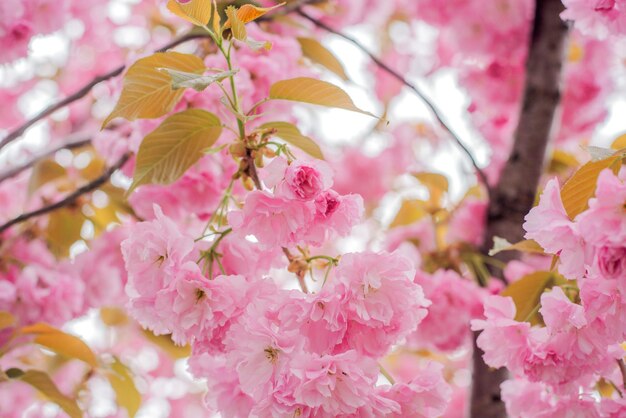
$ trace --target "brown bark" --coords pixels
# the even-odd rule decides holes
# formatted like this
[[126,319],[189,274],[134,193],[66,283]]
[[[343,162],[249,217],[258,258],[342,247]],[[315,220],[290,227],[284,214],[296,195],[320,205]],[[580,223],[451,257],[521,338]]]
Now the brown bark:
[[[483,247],[485,254],[491,247],[495,236],[503,237],[513,243],[523,239],[524,232],[522,226],[524,217],[532,207],[544,164],[545,154],[556,109],[560,101],[560,78],[564,54],[564,46],[568,31],[566,25],[559,16],[563,8],[561,0],[537,0],[528,56],[526,64],[526,81],[519,121],[515,132],[513,149],[504,168],[499,182],[492,192],[489,204],[486,237]],[[484,364],[481,352],[474,342],[473,371],[470,412],[472,418],[497,418],[507,416],[500,396],[500,384],[506,377],[506,369],[493,370]],[[514,257],[515,253],[509,252],[501,256],[510,259]]]

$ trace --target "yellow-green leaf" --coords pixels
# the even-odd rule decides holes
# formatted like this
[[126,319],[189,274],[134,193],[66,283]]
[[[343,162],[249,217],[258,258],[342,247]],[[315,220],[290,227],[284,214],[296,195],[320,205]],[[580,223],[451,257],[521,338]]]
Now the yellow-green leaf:
[[578,167],[580,164],[576,157],[572,154],[561,150],[555,150],[552,155],[548,170],[552,173],[559,173],[564,171],[573,167]]
[[0,330],[13,326],[16,322],[15,318],[10,312],[4,311],[0,311]]
[[122,309],[115,307],[101,307],[100,310],[100,317],[103,323],[108,326],[117,326],[122,325],[128,323],[128,317]]
[[148,330],[144,330],[144,334],[147,340],[148,340],[160,348],[169,355],[173,358],[177,359],[189,357],[191,350],[189,345],[179,346],[174,343],[169,335],[156,335]]
[[163,53],[157,53],[139,60],[132,65],[125,75],[121,95],[114,109],[103,123],[102,127],[106,126],[110,121],[117,117],[122,117],[130,121],[140,118],[158,118],[168,113],[180,99],[185,90],[180,89],[172,89],[170,76],[166,73],[159,70],[165,68],[188,72],[202,72],[205,68],[203,61],[198,57],[194,55],[175,52],[167,52]]
[[205,26],[209,21],[212,15],[211,0],[191,0],[185,3],[180,2],[176,0],[169,0],[167,4],[167,8],[176,15],[198,26]]
[[81,231],[85,218],[79,208],[74,208],[70,207],[61,209],[53,212],[49,215],[45,236],[51,251],[56,255],[60,257],[67,257],[72,244],[81,239]]
[[222,30],[221,29],[221,20],[218,8],[215,2],[215,0],[213,0],[213,14],[211,22],[214,34],[221,39]]
[[493,247],[489,252],[489,256],[493,256],[503,251],[510,251],[515,250],[528,253],[544,254],[544,250],[536,241],[532,240],[523,240],[513,244],[507,240],[503,238],[497,236],[493,238],[494,243]]
[[295,125],[287,122],[270,122],[261,126],[260,129],[272,129],[276,130],[274,135],[282,139],[288,143],[297,147],[317,159],[325,159],[320,148],[310,137],[303,135]]
[[396,216],[392,222],[390,226],[391,228],[401,226],[409,225],[421,219],[428,214],[426,207],[426,202],[417,199],[415,200],[407,200],[403,201],[401,206]]
[[615,139],[611,146],[612,149],[618,150],[625,149],[626,147],[626,133],[621,135]]
[[358,108],[346,92],[340,88],[330,83],[312,78],[302,77],[280,81],[272,85],[270,89],[270,99],[288,100],[318,105],[327,107],[344,109],[376,117],[371,113]]
[[146,136],[140,146],[137,154],[134,178],[129,193],[139,185],[148,183],[155,184],[169,184],[175,181],[183,175],[187,169],[197,162],[203,155],[204,150],[211,147],[218,139],[222,130],[220,120],[212,113],[198,109],[189,109],[169,117],[155,130]]
[[66,174],[66,169],[52,159],[46,159],[39,162],[34,166],[29,180],[28,189],[29,194],[31,194],[45,184],[58,179],[63,178]]
[[601,171],[607,168],[611,168],[617,175],[619,169],[622,156],[616,155],[602,160],[589,162],[582,166],[564,185],[561,191],[561,196],[564,207],[570,219],[574,219],[577,215],[587,209],[589,199],[594,196],[598,177]]
[[[272,10],[285,4],[286,3],[282,3],[272,7],[266,8],[258,7],[251,4],[243,4],[240,8],[236,10],[236,15],[237,19],[244,24],[248,23],[255,20],[264,15],[268,12]],[[224,29],[230,28],[233,23],[227,9],[226,12],[228,19],[224,25]]]
[[300,37],[297,38],[302,50],[303,55],[312,61],[324,67],[337,75],[344,80],[347,81],[348,77],[342,64],[328,49],[315,39],[311,38]]
[[247,38],[247,31],[245,27],[245,23],[238,17],[237,10],[232,6],[226,7],[226,15],[229,17],[224,27],[226,28],[230,28],[233,35],[235,39],[245,42]]
[[36,370],[32,370],[22,371],[18,369],[10,369],[5,372],[12,379],[19,380],[30,385],[51,401],[55,403],[72,418],[81,418],[83,415],[75,400],[64,395],[57,387],[50,377],[44,372]]
[[136,387],[130,370],[116,358],[111,366],[112,371],[107,372],[107,377],[116,395],[117,404],[125,408],[127,411],[130,418],[134,417],[138,410],[141,404],[141,395]]
[[432,202],[439,203],[444,193],[447,193],[449,185],[448,180],[444,175],[436,173],[422,172],[417,173],[413,173],[412,175],[428,188],[430,196]]
[[507,296],[512,297],[516,307],[516,315],[515,320],[529,322],[533,325],[540,324],[542,320],[539,313],[540,301],[541,296],[545,290],[552,288],[557,282],[558,276],[551,272],[542,271],[532,273],[512,283],[505,289],[501,292],[501,296]]
[[81,360],[93,367],[97,367],[97,360],[95,355],[89,347],[78,337],[65,333],[58,329],[43,323],[39,323],[23,327],[20,331],[21,334],[34,335],[34,342],[56,353],[67,357]]

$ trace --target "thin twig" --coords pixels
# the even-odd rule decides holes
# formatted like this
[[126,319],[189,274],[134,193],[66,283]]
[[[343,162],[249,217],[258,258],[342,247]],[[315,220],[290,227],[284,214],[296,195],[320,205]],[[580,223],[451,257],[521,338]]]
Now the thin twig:
[[72,204],[81,196],[95,190],[107,182],[116,170],[122,167],[128,160],[131,154],[130,153],[126,153],[113,165],[103,172],[101,176],[79,188],[62,199],[54,203],[35,210],[33,211],[24,213],[0,226],[0,234],[12,226],[24,222],[28,220],[54,211]]
[[618,359],[617,362],[622,376],[622,380],[623,388],[625,388],[626,390],[626,365],[623,359]]
[[[95,85],[120,75],[127,66],[123,64],[103,75],[97,76],[90,81],[77,91],[58,102],[52,104],[11,132],[6,136],[0,140],[0,149],[22,136],[28,128],[60,109],[82,98],[88,94]],[[320,0],[300,0],[292,3],[272,13],[257,19],[259,21],[269,21],[275,18],[292,12],[303,6],[320,2]],[[154,51],[157,52],[164,52],[174,47],[191,40],[202,38],[209,38],[209,34],[202,32],[194,32],[192,31],[177,38]]]
[[2,182],[17,175],[23,171],[34,166],[37,162],[55,154],[57,152],[64,149],[68,149],[69,150],[81,147],[90,143],[92,139],[88,138],[74,141],[63,144],[37,155],[29,160],[20,165],[11,168],[0,174],[0,182]]
[[479,177],[488,192],[490,192],[490,186],[486,175],[480,167],[472,153],[446,121],[442,113],[437,107],[418,87],[411,83],[404,77],[385,63],[366,48],[357,40],[347,35],[332,28],[326,24],[308,14],[301,9],[296,10],[299,15],[312,23],[316,26],[338,36],[351,43],[367,55],[376,65],[403,84],[411,89],[421,100],[435,117],[443,129],[449,134],[459,147],[467,156],[476,170]]

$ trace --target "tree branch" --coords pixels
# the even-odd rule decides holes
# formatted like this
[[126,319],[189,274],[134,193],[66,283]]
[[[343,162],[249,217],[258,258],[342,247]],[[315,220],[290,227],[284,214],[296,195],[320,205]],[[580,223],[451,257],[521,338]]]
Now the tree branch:
[[[105,74],[97,76],[90,81],[77,91],[58,102],[52,104],[11,132],[0,141],[0,149],[22,136],[26,130],[39,121],[70,104],[86,96],[95,85],[120,75],[127,66],[123,64]],[[199,38],[208,37],[208,34],[196,33],[188,33],[173,40],[154,52],[163,52],[187,41]]]
[[[82,98],[88,94],[95,85],[120,75],[127,66],[123,64],[103,75],[97,76],[90,81],[77,91],[58,102],[52,104],[11,132],[6,136],[0,140],[0,150],[24,134],[26,130],[39,121],[45,118],[60,109]],[[314,4],[320,2],[320,0],[299,0],[291,3],[280,9],[275,12],[257,19],[259,21],[269,21],[275,18],[292,12],[305,5]],[[173,40],[153,52],[164,52],[174,47],[191,40],[202,38],[210,38],[206,32],[194,32],[192,31]]]
[[404,77],[385,63],[366,48],[357,40],[332,28],[326,24],[308,14],[301,9],[296,10],[300,16],[314,24],[316,26],[338,36],[351,43],[363,52],[379,67],[400,82],[413,91],[413,92],[427,107],[436,119],[440,125],[448,134],[462,151],[468,158],[475,169],[481,181],[484,185],[487,191],[490,192],[490,188],[487,177],[478,164],[475,158],[471,152],[456,133],[452,129],[442,113],[438,108],[418,87],[411,83]]
[[[522,239],[524,234],[522,227],[524,217],[532,208],[539,182],[544,166],[544,160],[556,109],[560,101],[560,81],[564,55],[564,48],[568,30],[566,26],[559,16],[564,7],[561,0],[536,0],[535,14],[526,66],[526,80],[520,117],[514,136],[513,149],[503,170],[499,182],[492,192],[490,198],[485,238],[482,249],[486,255],[493,244],[493,236],[500,236],[512,242],[516,242]],[[504,405],[500,397],[500,385],[507,377],[506,369],[492,370],[483,362],[482,353],[476,345],[477,332],[474,336],[473,373],[470,411],[473,418],[498,418],[507,416]],[[507,261],[516,256],[514,252],[499,253],[498,258]]]
[[130,153],[126,153],[113,165],[103,172],[101,176],[79,188],[62,199],[56,202],[33,211],[24,213],[0,226],[0,234],[15,225],[36,217],[49,213],[72,204],[81,196],[95,190],[107,182],[116,170],[122,167],[128,160],[131,154]]
[[67,149],[69,150],[81,147],[90,143],[92,139],[88,138],[86,139],[82,139],[66,143],[44,152],[34,157],[22,164],[15,167],[11,168],[0,174],[0,183],[6,180],[15,176],[25,170],[32,167],[39,161],[50,156],[63,149]]

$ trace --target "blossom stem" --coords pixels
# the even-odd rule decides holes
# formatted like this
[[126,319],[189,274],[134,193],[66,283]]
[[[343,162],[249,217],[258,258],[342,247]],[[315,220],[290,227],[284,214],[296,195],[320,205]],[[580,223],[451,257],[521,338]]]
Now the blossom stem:
[[334,264],[338,263],[338,259],[334,258],[330,256],[322,255],[318,255],[306,259],[307,263],[309,263],[315,260],[320,259],[326,260],[330,263]]
[[387,370],[379,363],[379,368],[380,372],[387,380],[391,385],[394,385],[395,384],[395,380]]

